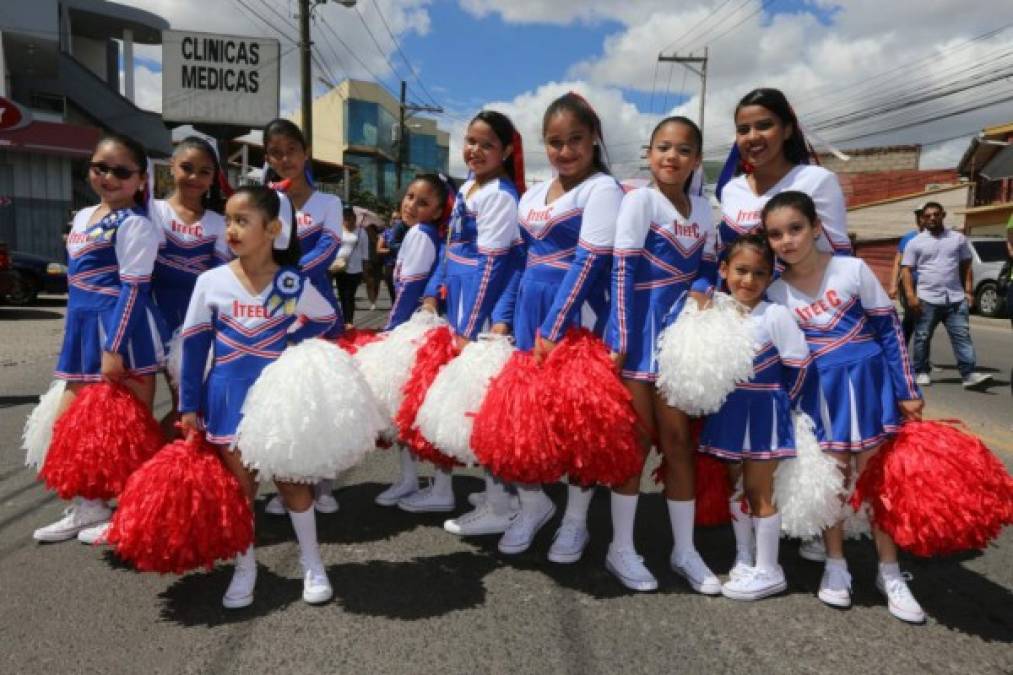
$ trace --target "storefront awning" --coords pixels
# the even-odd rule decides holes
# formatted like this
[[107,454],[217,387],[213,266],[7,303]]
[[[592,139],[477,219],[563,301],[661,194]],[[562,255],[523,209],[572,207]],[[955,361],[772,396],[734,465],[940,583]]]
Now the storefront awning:
[[980,175],[991,181],[999,180],[1013,177],[1013,145],[1006,145],[988,161],[980,171]]
[[70,124],[39,121],[35,121],[22,128],[11,131],[0,131],[0,148],[13,149],[63,156],[80,157],[90,157],[101,135],[101,130],[97,128]]

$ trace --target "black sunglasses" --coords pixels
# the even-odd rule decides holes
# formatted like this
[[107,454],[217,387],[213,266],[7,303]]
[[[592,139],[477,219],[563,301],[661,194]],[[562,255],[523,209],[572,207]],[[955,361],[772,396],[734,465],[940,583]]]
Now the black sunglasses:
[[111,166],[103,162],[93,162],[89,164],[90,170],[94,173],[101,176],[110,175],[110,174],[119,180],[126,180],[136,173],[140,173],[140,169],[132,169],[128,167],[119,165]]

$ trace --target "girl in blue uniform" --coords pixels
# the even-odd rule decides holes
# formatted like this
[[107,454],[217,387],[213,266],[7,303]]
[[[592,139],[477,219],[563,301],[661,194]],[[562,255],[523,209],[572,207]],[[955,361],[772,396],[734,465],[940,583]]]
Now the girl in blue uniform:
[[[300,254],[299,263],[302,272],[325,299],[332,305],[339,319],[324,337],[330,339],[338,338],[344,330],[344,323],[328,272],[341,244],[342,230],[342,202],[338,196],[321,192],[315,189],[311,180],[307,152],[307,143],[300,129],[289,120],[275,119],[266,126],[263,133],[263,140],[268,166],[265,175],[266,181],[285,192],[294,207]],[[334,513],[340,508],[333,494],[333,480],[322,480],[316,484],[316,509],[322,513]],[[279,495],[268,501],[265,512],[274,515],[284,515],[285,511]]]
[[[182,329],[182,373],[180,389],[181,422],[187,437],[203,432],[211,443],[218,444],[223,461],[236,476],[251,502],[257,493],[256,474],[244,466],[235,435],[246,394],[264,368],[280,356],[286,345],[324,333],[338,320],[332,305],[298,271],[299,250],[289,202],[268,187],[246,186],[237,190],[226,205],[227,238],[236,260],[199,275]],[[305,484],[274,481],[287,507],[300,547],[300,560],[304,569],[303,599],[312,605],[328,601],[333,593],[320,556],[316,535],[313,489]],[[241,608],[252,604],[257,571],[253,545],[237,557],[235,573],[222,601],[226,608]],[[205,377],[205,367],[213,345],[213,365]],[[272,300],[295,300],[276,307]]]
[[[772,247],[786,269],[767,291],[770,300],[787,307],[805,334],[819,377],[819,413],[826,438],[820,443],[848,473],[854,455],[859,474],[884,441],[897,430],[903,419],[920,419],[923,402],[913,376],[902,331],[894,305],[867,264],[859,258],[835,256],[818,248],[822,230],[813,201],[806,193],[791,191],[774,196],[763,209],[762,221]],[[909,622],[924,622],[924,612],[912,595],[897,565],[897,547],[887,534],[873,526],[873,534],[880,562],[876,583],[894,616]],[[849,608],[851,579],[843,554],[843,529],[840,523],[824,532],[827,561],[817,597],[831,606]]]
[[[695,454],[686,413],[667,405],[654,385],[658,375],[656,348],[658,335],[679,313],[672,308],[688,294],[690,300],[703,304],[716,279],[715,236],[708,199],[690,189],[701,162],[702,134],[695,123],[684,117],[669,117],[658,124],[650,139],[648,157],[654,185],[633,190],[624,197],[619,212],[614,251],[610,321],[606,338],[634,404],[643,431],[642,444],[646,455],[655,441],[666,460],[665,491],[675,542],[670,564],[696,591],[709,594],[720,592],[719,582],[703,561],[693,543],[695,500],[694,470]],[[656,590],[657,582],[634,549],[633,533],[640,481],[639,473],[612,491],[611,506],[614,534],[605,565],[629,589],[643,591]]]
[[[64,338],[54,377],[68,382],[60,403],[58,416],[66,410],[84,386],[104,380],[122,383],[151,409],[155,389],[154,375],[165,359],[159,320],[151,306],[150,291],[151,276],[159,244],[159,232],[145,214],[147,157],[143,147],[131,138],[112,133],[100,139],[89,164],[88,180],[101,202],[77,212],[67,239],[69,288]],[[112,513],[102,500],[77,500],[57,523],[35,530],[34,538],[41,541],[60,541],[83,535],[92,542],[105,528]]]
[[[608,318],[608,275],[622,190],[617,181],[608,173],[600,119],[588,102],[578,95],[570,92],[551,103],[543,116],[543,136],[548,160],[558,174],[556,178],[539,184],[525,193],[519,206],[524,262],[512,281],[505,305],[513,315],[504,313],[503,322],[511,322],[518,349],[533,350],[537,358],[546,356],[570,327],[585,325],[601,336]],[[554,515],[555,507],[540,485],[517,485],[521,513],[511,521],[499,543],[501,553],[516,554],[528,550],[538,530]],[[549,553],[549,559],[560,564],[578,561],[588,541],[586,518],[594,488],[569,485],[566,512]]]
[[719,410],[707,418],[700,439],[701,451],[729,462],[734,483],[741,474],[750,514],[744,513],[737,497],[731,503],[737,553],[735,565],[722,589],[724,596],[740,600],[757,600],[786,590],[786,580],[778,559],[781,518],[773,501],[773,479],[779,460],[796,456],[791,409],[800,399],[807,382],[815,382],[808,377],[810,357],[805,337],[787,309],[764,300],[764,293],[772,278],[774,267],[774,254],[763,235],[748,234],[734,240],[720,266],[720,275],[733,297],[747,309],[756,350],[753,362],[754,377],[750,381],[738,383]]

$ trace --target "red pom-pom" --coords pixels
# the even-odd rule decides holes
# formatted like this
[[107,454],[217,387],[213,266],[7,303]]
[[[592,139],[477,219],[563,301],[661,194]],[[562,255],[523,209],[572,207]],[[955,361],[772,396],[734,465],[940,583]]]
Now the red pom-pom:
[[48,487],[64,499],[78,498],[107,500],[116,496],[123,490],[128,478],[161,447],[163,440],[160,428],[150,412],[125,386],[101,382],[83,388],[70,406],[56,422],[50,447],[39,475]]
[[852,502],[856,507],[864,500],[870,502],[874,522],[894,539],[897,545],[919,556],[946,555],[969,550],[985,548],[990,541],[998,536],[1004,526],[1013,523],[1013,481],[1002,462],[976,437],[957,428],[957,422],[943,421],[906,422],[897,435],[883,446],[868,462],[857,483]]
[[383,339],[382,334],[375,330],[368,329],[348,328],[333,342],[339,347],[343,349],[350,354],[355,354],[359,348],[365,345]]
[[619,379],[605,344],[585,328],[570,331],[546,359],[544,373],[549,389],[548,399],[551,403],[551,415],[556,434],[563,446],[563,454],[570,458],[568,473],[570,482],[584,486],[598,484],[614,486],[623,483],[642,470],[643,458],[637,435],[636,414],[631,404],[632,397]]
[[529,352],[515,352],[499,374],[492,379],[480,409],[476,414],[470,443],[478,461],[495,475],[505,481],[525,483],[546,483],[558,481],[568,470],[569,463],[553,427],[549,408],[548,391],[541,369]]
[[[695,491],[696,495],[695,524],[702,526],[711,526],[729,523],[731,519],[728,505],[731,495],[726,464],[707,454],[697,452],[695,464]],[[698,448],[700,435],[704,422],[704,418],[692,418],[690,422],[691,447]],[[668,465],[662,456],[662,461],[652,474],[656,484],[663,484]]]
[[416,353],[416,359],[410,375],[402,389],[404,398],[394,420],[399,432],[399,438],[412,452],[419,459],[431,462],[438,466],[448,469],[460,463],[440,451],[426,440],[415,425],[416,416],[432,383],[442,368],[458,354],[454,335],[446,325],[428,331]]
[[223,464],[215,448],[202,441],[188,442],[178,440],[166,446],[132,475],[120,497],[107,537],[120,557],[132,563],[138,570],[180,574],[201,567],[211,570],[217,560],[227,559],[247,549],[253,542],[254,532],[252,511],[237,479]]

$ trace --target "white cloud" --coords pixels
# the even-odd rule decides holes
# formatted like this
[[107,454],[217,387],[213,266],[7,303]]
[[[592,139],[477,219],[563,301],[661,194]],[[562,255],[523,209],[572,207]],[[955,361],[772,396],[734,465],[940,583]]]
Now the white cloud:
[[956,166],[967,148],[974,134],[924,147],[920,158],[919,169],[952,168]]

